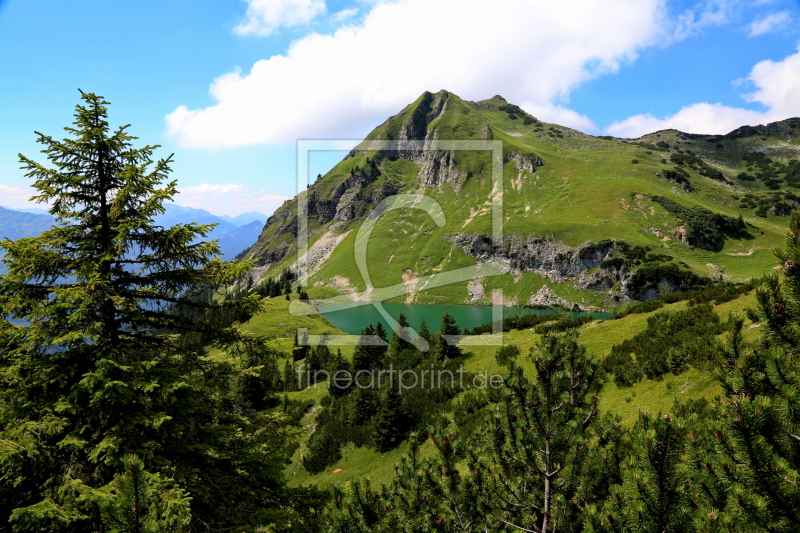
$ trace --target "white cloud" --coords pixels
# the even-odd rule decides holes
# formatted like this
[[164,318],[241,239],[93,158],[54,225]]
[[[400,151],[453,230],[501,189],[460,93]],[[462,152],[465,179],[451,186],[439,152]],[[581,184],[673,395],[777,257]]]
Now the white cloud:
[[290,197],[280,195],[270,194],[265,190],[257,190],[237,184],[210,184],[204,183],[197,186],[179,187],[179,194],[172,200],[180,205],[201,208],[218,215],[226,214],[233,216],[250,211],[258,211],[269,215]]
[[558,124],[589,133],[595,133],[598,129],[597,125],[589,118],[563,106],[548,103],[543,105],[531,104],[526,102],[519,106],[526,111],[543,121]]
[[[359,24],[342,28],[332,35],[311,34],[295,42],[285,54],[257,62],[246,75],[235,70],[216,79],[209,90],[217,103],[204,109],[189,109],[182,104],[166,117],[168,134],[185,147],[210,149],[267,143],[290,143],[302,138],[363,136],[368,130],[427,91],[446,89],[472,101],[491,97],[502,86],[504,98],[535,111],[543,120],[559,119],[575,127],[592,128],[591,121],[563,107],[571,88],[593,77],[617,71],[622,63],[632,61],[642,47],[653,45],[662,37],[665,15],[664,0],[607,0],[603,2],[526,0],[497,0],[490,7],[478,0],[402,0],[377,3]],[[429,29],[420,34],[421,25]]]
[[248,6],[245,20],[234,28],[234,32],[240,35],[257,35],[266,36],[271,34],[278,28],[284,26],[293,26],[307,24],[317,17],[325,12],[326,8],[325,0],[245,0]]
[[186,187],[180,189],[181,194],[192,195],[227,194],[241,191],[245,188],[238,184],[228,184],[222,185],[204,183],[198,186]]
[[758,36],[775,31],[787,26],[792,20],[792,16],[787,10],[771,13],[765,16],[759,16],[748,26],[750,30],[750,37]]
[[769,109],[769,114],[776,117],[787,118],[794,116],[800,116],[800,47],[797,52],[785,58],[784,60],[776,62],[771,60],[762,61],[755,65],[747,78],[759,89],[746,96],[747,101],[761,103]]
[[12,200],[28,200],[36,191],[28,187],[19,187],[0,184],[0,197],[4,201],[11,199]]
[[675,129],[689,133],[697,133],[718,134],[727,133],[744,124],[757,124],[763,120],[763,114],[757,111],[730,107],[721,104],[698,103],[684,107],[673,115],[660,119],[650,114],[643,114],[630,117],[622,121],[615,122],[606,129],[606,133],[620,137],[638,137],[644,134],[665,129]]
[[738,0],[704,0],[693,9],[687,10],[677,17],[673,25],[672,35],[661,43],[665,45],[691,37],[708,27],[721,25],[727,23],[730,19],[732,11]]
[[764,124],[800,115],[800,49],[798,52],[778,62],[770,60],[761,61],[752,68],[747,78],[758,90],[744,96],[746,101],[760,104],[765,107],[765,112],[727,106],[721,104],[697,103],[684,107],[673,115],[660,119],[650,114],[637,115],[612,124],[606,129],[607,133],[622,137],[638,137],[644,134],[659,130],[672,128],[691,133],[723,134],[744,125]]
[[333,22],[340,22],[350,18],[354,16],[358,13],[358,9],[354,8],[349,9],[345,9],[338,12],[332,15]]

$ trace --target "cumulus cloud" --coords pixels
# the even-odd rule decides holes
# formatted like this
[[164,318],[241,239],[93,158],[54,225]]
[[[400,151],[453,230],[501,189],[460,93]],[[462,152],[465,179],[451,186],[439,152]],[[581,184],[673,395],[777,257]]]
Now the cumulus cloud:
[[776,12],[763,16],[758,17],[748,26],[750,31],[749,35],[752,37],[758,36],[784,28],[792,21],[792,16],[788,11],[784,10],[785,11]]
[[650,114],[636,115],[610,125],[606,130],[609,134],[621,137],[637,137],[657,130],[674,128],[689,133],[724,134],[743,125],[762,124],[800,115],[800,50],[781,61],[764,60],[758,63],[752,68],[746,79],[758,89],[744,96],[746,101],[761,104],[766,110],[759,111],[733,107],[721,104],[697,103],[684,107],[675,114],[662,118],[657,118]]
[[278,28],[284,26],[293,26],[307,24],[326,11],[325,0],[245,0],[248,5],[245,20],[234,28],[234,32],[240,35],[257,35],[264,36],[272,34]]
[[[570,90],[585,80],[618,70],[621,64],[632,61],[642,47],[653,45],[663,36],[664,0],[607,0],[603,2],[564,0],[557,2],[521,0],[496,0],[489,9],[484,1],[463,0],[456,5],[450,0],[400,0],[375,4],[359,24],[341,28],[332,35],[311,34],[293,43],[287,53],[256,62],[246,74],[236,70],[217,78],[209,89],[217,104],[199,110],[181,105],[166,117],[168,134],[186,148],[214,149],[265,143],[290,143],[302,138],[361,137],[372,127],[418,97],[422,92],[446,89],[472,101],[490,97],[502,86],[504,97],[533,111],[541,120],[557,120],[571,127],[592,129],[591,120],[565,108]],[[420,26],[431,28],[420,34]]]
[[615,122],[606,129],[606,133],[620,137],[638,137],[644,134],[665,129],[676,129],[690,133],[720,134],[729,132],[744,124],[756,124],[763,121],[764,114],[757,111],[731,107],[720,104],[696,103],[682,109],[673,115],[660,119],[650,114],[643,114],[630,117],[622,121]]

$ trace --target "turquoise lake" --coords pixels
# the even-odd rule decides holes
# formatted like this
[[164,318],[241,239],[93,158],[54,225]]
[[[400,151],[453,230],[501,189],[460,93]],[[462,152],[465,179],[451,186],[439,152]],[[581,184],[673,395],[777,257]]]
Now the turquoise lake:
[[[400,313],[404,313],[412,328],[417,329],[424,318],[429,330],[433,332],[440,328],[442,316],[446,313],[450,314],[461,328],[467,328],[471,329],[477,326],[490,323],[492,319],[492,306],[446,305],[385,303],[383,306],[390,316],[396,320]],[[380,321],[389,333],[392,330],[373,305],[369,304],[361,306],[342,309],[334,305],[322,307],[320,311],[329,321],[339,329],[348,334],[357,335],[368,325],[375,325]],[[541,315],[558,313],[558,311],[537,309],[504,307],[503,310],[504,316],[527,314]],[[586,316],[590,314],[600,319],[612,318],[613,314],[605,313],[572,312],[572,316]]]

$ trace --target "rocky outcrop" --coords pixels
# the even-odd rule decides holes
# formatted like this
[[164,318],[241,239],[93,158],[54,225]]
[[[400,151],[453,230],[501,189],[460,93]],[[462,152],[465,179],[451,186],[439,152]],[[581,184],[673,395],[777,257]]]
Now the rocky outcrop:
[[519,172],[523,171],[532,174],[534,174],[537,168],[544,166],[543,160],[535,154],[524,154],[514,150],[509,150],[504,157],[504,163],[511,161],[515,162],[515,169]]
[[[407,115],[401,125],[390,124],[398,118],[394,116],[381,127],[386,139],[398,141],[398,149],[382,152],[386,157],[406,159],[420,166],[418,177],[420,185],[430,188],[438,188],[448,183],[456,192],[460,190],[465,180],[472,175],[468,172],[458,168],[458,152],[451,150],[436,150],[436,144],[440,139],[436,121],[440,116],[449,110],[453,113],[460,113],[465,109],[463,104],[453,101],[453,95],[444,90],[434,93],[425,92],[410,114],[405,109],[399,116]],[[489,122],[481,118],[465,130],[448,131],[442,140],[467,139],[493,139],[493,133]],[[377,144],[367,140],[347,156],[350,157],[359,152],[369,151],[377,149]],[[520,163],[528,166],[535,161]],[[471,102],[464,102],[471,106]]]
[[575,278],[588,269],[596,267],[609,256],[612,246],[584,251],[584,247],[572,247],[547,237],[506,234],[502,246],[495,247],[489,234],[453,234],[447,236],[453,244],[463,249],[468,255],[485,260],[492,258],[507,261],[512,268],[521,272],[536,272],[546,277],[561,280],[561,278]]
[[[354,169],[349,177],[327,192],[320,187],[313,185],[308,190],[309,197],[308,202],[308,217],[317,220],[320,224],[324,224],[334,219],[341,220],[351,220],[359,214],[347,207],[353,205],[356,200],[364,198],[362,191],[376,180],[380,174],[380,170],[376,161],[371,161],[371,163],[363,168]],[[348,200],[343,203],[342,198],[347,194]]]
[[457,169],[455,155],[453,151],[426,151],[420,164],[420,168],[418,178],[421,185],[431,188],[436,188],[446,183],[450,184],[458,191],[463,180],[468,177],[468,173]]
[[[618,284],[619,292],[611,295],[623,301],[649,299],[658,294],[640,282],[628,284],[638,271],[631,272],[625,268],[625,251],[629,247],[625,243],[611,240],[595,244],[589,243],[573,247],[545,236],[505,235],[502,246],[494,246],[490,234],[452,234],[447,236],[455,246],[460,247],[469,255],[483,261],[498,261],[508,264],[510,275],[517,275],[523,272],[537,273],[553,284],[569,283],[576,290],[586,289],[598,291],[607,291]],[[673,282],[674,275],[681,276],[680,272],[675,273],[668,266],[666,278],[657,280],[677,289],[679,284]],[[537,305],[544,305],[543,296],[537,301]]]
[[551,309],[555,307],[564,308],[572,308],[574,304],[570,304],[567,300],[556,295],[547,285],[541,287],[539,291],[530,297],[526,304],[531,307],[541,309]]
[[792,201],[778,203],[770,207],[767,212],[771,215],[776,216],[789,216],[796,210],[800,209],[800,202],[797,200],[790,200]]

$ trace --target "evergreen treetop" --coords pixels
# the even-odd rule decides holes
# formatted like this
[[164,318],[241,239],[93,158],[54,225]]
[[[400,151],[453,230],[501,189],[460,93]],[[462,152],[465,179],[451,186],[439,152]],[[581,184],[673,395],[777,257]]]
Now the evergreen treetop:
[[[24,156],[19,157],[38,194],[33,199],[50,204],[58,225],[36,237],[0,243],[8,273],[0,277],[0,498],[0,524],[12,523],[13,531],[102,531],[99,504],[105,501],[100,488],[114,480],[121,457],[136,453],[153,471],[173,480],[191,496],[192,521],[216,528],[239,527],[274,522],[282,487],[281,462],[276,451],[283,437],[273,417],[236,409],[228,391],[241,387],[236,355],[248,352],[271,353],[262,340],[240,332],[234,325],[262,308],[257,295],[223,303],[212,297],[216,289],[244,276],[251,264],[220,261],[217,243],[203,241],[213,226],[192,223],[163,228],[153,221],[177,192],[175,181],[166,182],[171,158],[152,161],[156,146],[134,147],[126,126],[110,131],[104,98],[82,92],[83,105],[77,105],[74,126],[66,129],[70,137],[61,141],[38,133],[51,167]],[[206,346],[218,346],[234,358],[225,362],[207,358]]]

